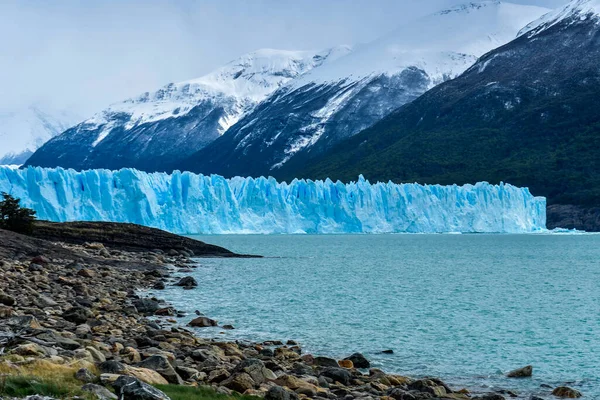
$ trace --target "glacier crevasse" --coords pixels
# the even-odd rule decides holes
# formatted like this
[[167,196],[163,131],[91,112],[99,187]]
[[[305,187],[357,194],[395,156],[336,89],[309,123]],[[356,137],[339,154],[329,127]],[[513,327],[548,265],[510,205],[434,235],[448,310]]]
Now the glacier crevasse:
[[0,166],[0,192],[6,192],[21,199],[23,204],[34,209],[40,219],[55,221],[73,221],[78,220],[128,222],[154,227],[181,234],[263,233],[412,233],[481,232],[516,233],[545,230],[546,200],[542,197],[534,197],[527,188],[520,188],[507,184],[493,185],[484,182],[473,185],[453,186],[384,183],[373,184],[361,177],[355,182],[344,184],[340,182],[301,180],[280,183],[272,178],[225,178],[216,175],[206,176],[186,172],[162,173],[146,173],[131,169],[81,171],[32,167],[18,170]]

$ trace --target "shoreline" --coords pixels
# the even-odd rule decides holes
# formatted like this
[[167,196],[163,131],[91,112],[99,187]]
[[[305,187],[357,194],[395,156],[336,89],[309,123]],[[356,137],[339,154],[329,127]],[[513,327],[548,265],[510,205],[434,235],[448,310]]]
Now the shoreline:
[[[80,244],[52,243],[0,230],[0,269],[5,279],[0,284],[0,331],[13,332],[13,337],[0,346],[5,348],[0,367],[17,370],[40,360],[56,366],[68,366],[75,370],[85,369],[92,375],[91,382],[111,386],[120,375],[132,376],[148,383],[210,386],[218,393],[231,395],[235,392],[263,397],[273,400],[287,400],[291,398],[364,399],[384,398],[402,400],[427,398],[497,400],[510,396],[511,392],[486,394],[470,397],[468,390],[454,390],[439,379],[414,379],[369,368],[368,360],[357,354],[348,361],[304,354],[296,342],[237,342],[203,338],[191,329],[180,325],[177,317],[184,317],[165,300],[140,296],[143,290],[174,284],[195,268],[194,252],[188,250],[118,250],[97,242]],[[210,317],[198,316],[197,324],[213,326]],[[200,290],[189,281],[189,290]],[[155,316],[161,323],[152,321]]]

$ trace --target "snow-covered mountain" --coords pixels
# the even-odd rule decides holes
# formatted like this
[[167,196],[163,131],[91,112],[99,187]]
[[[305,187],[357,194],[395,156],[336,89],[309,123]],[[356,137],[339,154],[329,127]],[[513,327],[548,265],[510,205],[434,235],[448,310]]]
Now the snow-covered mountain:
[[200,149],[221,135],[260,102],[282,86],[306,72],[344,55],[352,50],[347,46],[340,46],[323,52],[292,51],[265,49],[250,53],[203,77],[185,82],[169,84],[154,92],[147,92],[135,98],[113,105],[69,130],[46,145],[32,157],[29,163],[35,165],[81,168],[110,168],[133,167],[149,170],[160,169],[174,158],[182,158]]
[[257,176],[271,174],[276,176],[305,163],[314,156],[322,153],[340,141],[352,136],[379,121],[395,109],[413,100],[431,88],[462,73],[487,52],[511,41],[524,26],[550,10],[544,8],[492,1],[470,3],[445,10],[403,26],[385,37],[357,48],[349,54],[299,77],[280,89],[243,118],[221,137],[183,163],[173,166],[182,169],[208,173],[218,173],[226,176],[243,175]]
[[61,133],[80,121],[80,117],[70,111],[58,110],[46,105],[36,104],[28,107],[10,110],[0,110],[0,165],[23,164],[36,150],[53,137]]

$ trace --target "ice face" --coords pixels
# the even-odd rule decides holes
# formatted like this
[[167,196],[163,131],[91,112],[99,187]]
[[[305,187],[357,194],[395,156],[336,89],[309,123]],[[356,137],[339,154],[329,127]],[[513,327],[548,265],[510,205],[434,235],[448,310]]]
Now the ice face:
[[22,199],[23,204],[37,211],[38,218],[54,221],[73,221],[78,220],[128,222],[154,227],[180,234],[266,233],[417,233],[478,232],[517,233],[545,230],[546,199],[532,195],[527,188],[518,188],[509,184],[492,185],[484,182],[473,185],[451,186],[384,183],[372,184],[360,176],[359,181],[346,184],[330,181],[295,180],[290,183],[280,183],[272,178],[225,178],[216,175],[208,176],[177,172],[171,173],[146,173],[131,169],[82,171],[28,167],[22,171],[0,166],[0,190]]

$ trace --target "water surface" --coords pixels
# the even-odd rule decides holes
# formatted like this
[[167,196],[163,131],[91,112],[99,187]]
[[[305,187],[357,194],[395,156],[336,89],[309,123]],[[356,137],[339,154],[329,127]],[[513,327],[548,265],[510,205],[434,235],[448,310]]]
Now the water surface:
[[[263,236],[259,235],[194,237],[242,253],[262,254],[270,259],[202,259],[193,274],[201,284],[197,290],[187,291],[172,287],[160,294],[181,310],[198,310],[224,324],[233,324],[237,329],[225,333],[225,338],[257,340],[298,340],[306,351],[340,358],[360,350],[377,366],[389,371],[414,376],[437,375],[457,386],[510,388],[525,393],[549,394],[541,385],[568,384],[581,390],[587,398],[600,398],[600,235],[539,235],[399,235]],[[506,380],[502,373],[528,364],[534,365],[534,379]],[[218,329],[199,330],[201,335],[223,337]],[[384,349],[394,349],[394,355],[379,354]]]

